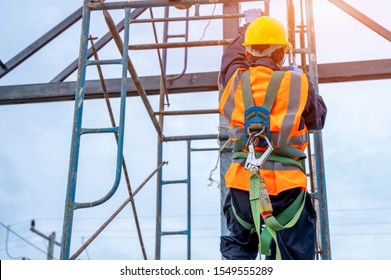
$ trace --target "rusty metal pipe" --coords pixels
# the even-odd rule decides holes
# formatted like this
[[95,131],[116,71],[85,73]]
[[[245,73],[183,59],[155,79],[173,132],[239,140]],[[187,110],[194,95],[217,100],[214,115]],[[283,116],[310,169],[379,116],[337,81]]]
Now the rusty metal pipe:
[[156,115],[185,115],[204,114],[217,114],[219,110],[215,109],[207,109],[205,110],[192,110],[174,111],[161,111],[153,113]]
[[[134,203],[132,190],[130,180],[126,163],[124,155],[123,157],[122,166],[127,187],[129,196],[129,197],[133,199],[130,200],[134,216],[135,223],[138,236],[142,253],[145,261],[147,258],[147,256],[142,236],[135,203]],[[112,127],[117,127],[113,112],[108,91],[106,85],[103,75],[102,68],[100,65],[97,65],[97,68],[105,100],[109,115]],[[94,42],[90,36],[91,43],[91,47],[95,60],[99,60],[99,56],[95,47]],[[118,144],[118,134],[114,134],[117,144]]]
[[[152,107],[149,101],[146,93],[141,84],[140,80],[130,59],[128,55],[128,70],[131,76],[139,94],[150,117],[152,122],[160,137],[164,135],[161,127],[154,115]],[[108,11],[104,10],[103,12],[106,22],[116,44],[118,49],[121,54],[124,47],[121,39],[119,33],[115,27],[114,21]]]
[[166,163],[167,165],[167,162],[162,162],[146,179],[142,182],[138,188],[134,191],[133,196],[129,196],[120,206],[106,221],[77,251],[72,255],[71,260],[75,260],[92,242],[114,219],[125,207],[134,197],[145,185]]
[[194,47],[214,46],[225,45],[229,45],[232,41],[232,39],[223,39],[221,40],[197,41],[187,42],[165,43],[153,44],[131,45],[129,46],[129,50],[144,50],[162,48],[173,48]]
[[[146,0],[144,1],[132,1],[112,2],[108,2],[90,3],[87,7],[91,10],[110,10],[128,8],[141,8],[158,7],[177,6],[179,1],[163,0]],[[238,0],[181,0],[180,3],[182,5],[194,5],[198,4],[200,5],[215,4],[238,4]],[[254,2],[258,0],[242,0],[239,2]],[[262,0],[268,6],[270,0]]]
[[166,22],[187,21],[204,20],[223,19],[236,18],[240,18],[244,17],[244,14],[229,14],[225,15],[215,15],[201,16],[185,17],[181,17],[161,18],[141,19],[137,19],[132,21],[132,24],[139,23],[161,22]]

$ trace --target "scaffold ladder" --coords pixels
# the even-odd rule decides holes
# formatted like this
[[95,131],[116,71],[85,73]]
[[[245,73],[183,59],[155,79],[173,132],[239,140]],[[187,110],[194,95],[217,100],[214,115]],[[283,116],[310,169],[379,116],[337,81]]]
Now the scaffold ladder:
[[[155,252],[155,259],[161,259],[161,251],[162,237],[166,236],[181,235],[186,235],[186,257],[189,261],[191,258],[191,175],[190,166],[191,162],[190,157],[190,141],[187,142],[188,147],[187,158],[186,162],[187,166],[186,170],[187,170],[186,178],[174,180],[165,180],[163,177],[163,170],[159,170],[157,182],[156,225]],[[164,230],[162,227],[162,223],[164,218],[163,214],[163,193],[167,185],[177,185],[186,187],[186,228],[182,230]],[[184,47],[184,60],[183,69],[181,73],[175,76],[168,78],[166,74],[167,69],[168,53],[167,47],[162,49],[162,57],[160,57],[160,52],[159,48],[158,51],[161,67],[161,81],[160,102],[159,109],[161,113],[159,116],[159,122],[162,128],[164,124],[164,114],[165,106],[169,106],[167,87],[167,82],[171,80],[172,81],[181,77],[185,73],[187,65],[187,47]],[[176,34],[170,34],[170,7],[164,7],[164,17],[165,19],[163,27],[163,44],[167,44],[170,38],[171,39],[183,38],[184,43],[188,42],[188,37],[189,27],[188,20],[184,20],[185,24],[185,29],[184,33]],[[157,161],[159,165],[163,160],[164,146],[164,142],[167,142],[167,138],[158,137],[158,157]],[[185,8],[186,18],[189,18],[189,8]],[[166,96],[166,103],[164,100],[164,96]]]
[[[126,96],[127,88],[128,48],[123,48],[121,59],[101,60],[89,60],[87,57],[91,10],[86,8],[86,2],[83,11],[82,30],[80,48],[80,53],[77,86],[75,102],[72,139],[66,198],[62,239],[61,254],[61,259],[69,259],[74,211],[78,209],[98,206],[112,197],[116,191],[119,185],[121,176],[123,157],[124,131],[125,121]],[[90,202],[75,202],[76,186],[81,136],[88,134],[100,134],[103,133],[112,133],[118,136],[116,167],[114,183],[108,193],[100,199]],[[120,103],[119,122],[118,126],[112,127],[88,128],[82,126],[82,121],[86,76],[87,67],[94,65],[122,65],[122,71],[121,90]],[[130,8],[126,8],[125,12],[124,37],[123,42],[126,47],[129,43]]]
[[[331,252],[330,237],[328,215],[327,199],[325,175],[325,169],[323,153],[322,131],[310,131],[309,136],[308,155],[307,162],[310,171],[308,175],[309,176],[310,190],[317,215],[317,238],[316,259],[331,260]],[[316,50],[314,26],[313,9],[312,0],[304,0],[305,4],[300,0],[300,24],[296,27],[295,20],[295,9],[293,0],[287,0],[288,37],[293,47],[293,55],[298,54],[301,56],[301,66],[303,71],[309,74],[309,78],[313,85],[315,90],[315,94],[319,94],[317,61]],[[299,48],[296,43],[296,35],[299,34]]]

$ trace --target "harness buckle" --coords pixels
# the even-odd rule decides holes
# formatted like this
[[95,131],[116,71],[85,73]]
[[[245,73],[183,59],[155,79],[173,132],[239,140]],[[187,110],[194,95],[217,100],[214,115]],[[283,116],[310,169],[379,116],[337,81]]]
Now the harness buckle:
[[247,143],[250,142],[250,138],[256,137],[254,142],[255,146],[262,146],[266,145],[266,142],[262,140],[259,136],[261,134],[265,135],[270,138],[270,111],[265,108],[261,106],[252,106],[245,111],[244,120],[244,139]]

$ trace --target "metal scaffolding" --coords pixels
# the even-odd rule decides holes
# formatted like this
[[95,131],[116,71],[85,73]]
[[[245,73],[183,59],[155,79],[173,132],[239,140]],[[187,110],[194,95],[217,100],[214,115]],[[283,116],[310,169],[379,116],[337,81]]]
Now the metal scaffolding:
[[[170,12],[170,2],[160,2],[164,8],[164,18],[160,19],[153,18],[152,8],[150,9],[151,21],[154,28],[155,44],[129,45],[129,26],[132,18],[132,24],[149,20],[134,20],[130,13],[130,8],[150,8],[157,4],[138,2],[109,3],[85,1],[83,9],[83,19],[77,90],[75,104],[74,127],[64,223],[61,259],[76,258],[80,250],[71,257],[69,251],[72,231],[73,213],[76,209],[97,206],[108,200],[117,190],[123,164],[126,168],[123,158],[123,139],[127,73],[129,72],[157,133],[158,149],[157,167],[163,166],[163,147],[165,142],[176,141],[187,141],[187,175],[185,179],[171,180],[163,180],[163,168],[159,168],[157,172],[156,232],[155,247],[155,259],[161,259],[161,245],[163,236],[172,235],[187,235],[187,259],[191,259],[191,159],[191,141],[203,139],[217,139],[216,135],[201,135],[165,137],[163,131],[166,105],[169,105],[167,86],[167,82],[180,78],[186,71],[188,47],[223,45],[229,44],[233,38],[225,38],[231,35],[224,31],[224,38],[219,40],[188,42],[188,24],[190,20],[198,19],[198,17],[190,17],[188,8],[184,17],[173,18],[173,21],[181,21],[185,23],[185,34],[169,34]],[[117,167],[115,183],[107,195],[97,201],[86,203],[75,203],[76,179],[80,137],[88,133],[114,133],[118,144]],[[84,97],[85,79],[87,66],[95,65],[99,68],[101,64],[122,64],[120,121],[119,127],[112,123],[113,128],[81,128]],[[314,163],[310,163],[311,188],[317,201],[319,220],[320,240],[318,244],[318,251],[322,259],[331,259],[331,254],[329,236],[325,179],[321,133],[313,132],[313,153],[309,158],[314,159]],[[155,114],[131,60],[128,55],[128,50],[157,49],[161,71],[159,114]],[[162,229],[163,209],[162,197],[165,186],[170,184],[185,184],[187,191],[187,224],[185,230],[167,231]],[[102,10],[109,30],[123,59],[111,60],[99,60],[96,50],[93,44],[92,51],[96,60],[88,60],[87,55],[90,19],[90,13],[97,10]],[[303,67],[307,67],[307,59],[310,78],[318,93],[317,64],[313,57],[316,57],[311,1],[306,1],[306,24],[303,20],[305,16],[301,15],[300,32],[301,47],[293,50],[302,55]],[[174,77],[166,78],[167,52],[168,48],[184,48],[184,64],[182,72]],[[111,9],[125,9],[124,30],[124,39],[122,40],[113,20],[109,13]],[[221,16],[209,17],[210,19],[219,18],[236,21],[234,26],[238,27],[237,19],[244,16],[238,13],[238,4],[231,1],[221,1],[227,10],[232,9],[233,13],[224,12],[229,17]],[[289,6],[288,13],[291,42],[295,42],[295,22],[293,1],[288,1]],[[156,33],[155,22],[164,22],[163,42],[159,44]],[[230,157],[221,157],[221,166],[227,166],[230,161]],[[263,9],[268,15],[269,9],[269,1],[264,1]],[[183,42],[169,42],[169,38],[182,38]],[[177,112],[175,115],[197,113],[193,112]],[[133,195],[129,186],[130,201],[133,201]],[[222,197],[226,196],[226,190],[222,187]],[[192,5],[196,3],[184,1],[184,4]],[[99,70],[102,85],[104,85],[104,80]],[[142,237],[139,229],[139,236],[142,248]],[[163,49],[161,56],[159,50]],[[225,174],[225,169],[220,171]],[[301,7],[301,13],[305,10]],[[227,138],[227,134],[221,136]],[[199,4],[210,4],[201,2]],[[137,213],[134,206],[133,211]]]
[[[164,121],[166,117],[171,116],[206,114],[218,114],[216,109],[198,110],[166,111],[170,94],[200,91],[217,91],[217,73],[187,73],[188,47],[227,46],[237,34],[240,19],[244,15],[239,13],[239,3],[253,0],[184,0],[180,1],[154,0],[119,2],[108,2],[93,0],[84,0],[83,6],[31,45],[27,50],[22,52],[0,67],[0,78],[5,75],[81,18],[82,26],[80,44],[80,57],[60,73],[48,84],[22,89],[26,86],[0,86],[0,104],[10,104],[68,100],[75,99],[73,130],[61,250],[61,259],[76,259],[122,210],[130,203],[134,214],[140,246],[144,259],[147,259],[134,201],[134,197],[153,176],[157,175],[155,259],[161,259],[161,245],[163,236],[186,235],[186,258],[191,260],[191,153],[215,150],[220,151],[221,200],[222,204],[226,195],[224,175],[231,161],[231,149],[223,145],[228,136],[226,120],[220,117],[220,133],[201,135],[171,136],[164,135]],[[287,0],[287,17],[289,38],[293,45],[293,57],[300,56],[301,66],[308,74],[318,95],[318,82],[328,82],[387,78],[391,78],[391,60],[382,60],[369,62],[383,67],[361,68],[367,62],[341,63],[341,67],[335,68],[336,64],[317,65],[312,0]],[[114,183],[108,193],[98,200],[87,202],[76,202],[75,196],[81,135],[112,133],[117,141],[117,157]],[[156,131],[157,137],[157,163],[155,169],[135,191],[132,190],[123,153],[126,104],[126,96],[139,96]],[[329,233],[325,169],[324,165],[322,135],[320,131],[312,131],[310,137],[310,143],[308,151],[309,182],[318,216],[317,259],[331,259],[330,233]],[[109,200],[117,190],[123,173],[125,178],[129,196],[101,227],[74,254],[70,253],[74,210],[98,206]],[[186,228],[178,231],[167,231],[162,228],[162,213],[163,205],[162,196],[165,185],[178,184],[185,185],[187,195],[186,200]],[[165,181],[163,151],[166,142],[186,141],[187,149],[186,178]],[[112,127],[89,128],[82,127],[83,105],[86,99],[103,97],[104,96],[111,121]],[[161,75],[153,77],[139,77],[131,59],[128,54],[128,50],[144,50],[156,48],[159,62]],[[206,41],[189,41],[189,22],[195,20],[214,20],[223,19],[223,38]],[[152,23],[154,32],[155,44],[129,45],[129,25],[139,23]],[[343,1],[329,0],[348,13],[355,17],[385,38],[391,40],[390,32],[367,18]],[[167,51],[171,48],[181,48],[184,52],[183,70],[176,75],[167,75]],[[90,32],[90,23],[91,13],[102,10],[109,32],[99,39],[93,38]],[[212,4],[222,4],[223,15],[190,16],[188,7]],[[113,38],[120,55],[120,59],[101,60],[97,52]],[[119,64],[122,68],[122,76],[118,79],[104,79],[101,69],[101,65]],[[221,140],[221,146],[208,149],[200,149],[192,148],[192,142],[211,139]],[[120,97],[119,123],[116,124],[109,97]],[[169,34],[169,24],[173,22],[183,22],[185,30],[183,34]],[[87,68],[96,66],[100,77],[98,81],[86,81]],[[170,17],[170,9],[179,5],[187,7],[182,17]],[[110,10],[124,10],[124,19],[115,25]],[[159,111],[154,111],[149,100],[149,95],[159,95]],[[163,41],[159,43],[155,25],[159,22],[163,23]],[[154,18],[152,7],[164,9],[164,18]],[[62,82],[77,69],[77,82]],[[270,8],[270,0],[263,0],[262,7],[267,15]],[[223,235],[226,231],[224,217],[222,216],[221,231]],[[151,14],[149,19],[137,18],[147,11]],[[182,39],[182,42],[170,42],[171,38]],[[56,93],[49,91],[54,88],[64,88]],[[76,87],[76,94],[70,94]],[[42,96],[34,92],[43,92]],[[123,31],[123,38],[119,35]],[[296,18],[299,14],[298,24]]]

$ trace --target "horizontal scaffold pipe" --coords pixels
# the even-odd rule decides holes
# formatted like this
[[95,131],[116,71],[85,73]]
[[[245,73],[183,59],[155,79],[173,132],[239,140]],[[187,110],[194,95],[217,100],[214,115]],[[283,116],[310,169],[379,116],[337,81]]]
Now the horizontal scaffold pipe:
[[185,115],[204,114],[217,114],[219,110],[215,109],[206,109],[204,110],[192,110],[174,111],[161,111],[153,113],[156,115]]
[[88,8],[91,10],[109,10],[129,8],[138,8],[161,7],[170,6],[185,5],[194,5],[198,4],[202,5],[211,4],[225,4],[234,3],[236,4],[240,2],[254,2],[257,0],[183,0],[179,1],[161,0],[145,0],[143,1],[132,1],[114,2],[110,2],[104,3],[106,2],[92,3],[88,4]]
[[176,136],[169,136],[163,137],[163,141],[166,142],[176,141],[201,140],[214,140],[212,139],[226,140],[228,139],[228,135],[210,134],[206,134],[204,135],[194,135]]
[[224,39],[222,40],[216,40],[202,41],[184,42],[166,43],[150,44],[130,45],[129,48],[131,50],[138,50],[159,49],[173,48],[194,47],[214,46],[229,45],[232,41],[232,39]]
[[204,16],[184,17],[178,17],[162,18],[138,19],[132,20],[131,24],[140,23],[163,22],[170,22],[183,21],[204,20],[222,19],[239,18],[244,17],[244,14],[228,14],[224,15],[212,15]]

